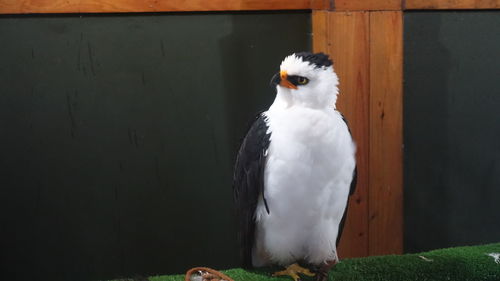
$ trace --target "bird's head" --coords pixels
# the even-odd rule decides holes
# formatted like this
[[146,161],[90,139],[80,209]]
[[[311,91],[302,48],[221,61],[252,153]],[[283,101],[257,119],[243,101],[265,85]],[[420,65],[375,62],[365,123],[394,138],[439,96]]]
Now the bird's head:
[[338,78],[333,69],[333,63],[326,54],[322,53],[313,54],[308,52],[299,52],[286,57],[282,62],[280,66],[280,72],[276,73],[271,80],[271,84],[277,88],[277,97],[285,107],[296,106],[301,106],[313,108],[331,107],[335,107],[338,91]]

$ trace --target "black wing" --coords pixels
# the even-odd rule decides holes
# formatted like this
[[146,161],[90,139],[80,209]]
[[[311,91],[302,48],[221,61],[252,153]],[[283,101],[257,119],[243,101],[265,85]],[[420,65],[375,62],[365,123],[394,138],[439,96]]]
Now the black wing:
[[[340,222],[338,234],[336,243],[338,246],[342,234],[346,218],[348,209],[348,205],[347,203],[341,222]],[[353,171],[353,177],[351,182],[349,196],[350,196],[355,192],[357,181],[357,165],[356,165]],[[352,137],[352,134],[349,128],[348,123],[344,116],[342,114],[342,118],[346,124],[351,135]]]
[[255,237],[255,220],[254,215],[260,195],[263,199],[268,213],[269,211],[264,195],[264,173],[266,153],[270,142],[270,134],[267,133],[268,127],[262,114],[259,114],[253,124],[252,124],[243,140],[238,153],[234,169],[233,184],[233,191],[238,220],[238,226],[240,245],[243,267],[248,268],[252,266],[252,260],[251,255]]

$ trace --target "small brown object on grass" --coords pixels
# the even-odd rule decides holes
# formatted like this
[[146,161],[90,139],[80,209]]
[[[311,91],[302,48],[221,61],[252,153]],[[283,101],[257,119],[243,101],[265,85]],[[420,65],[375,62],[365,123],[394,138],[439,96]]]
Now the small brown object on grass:
[[193,274],[197,274],[200,276],[202,281],[234,281],[233,279],[219,271],[210,268],[204,267],[194,267],[196,268],[189,269],[186,273],[185,277],[185,281],[193,281],[195,280],[191,278]]

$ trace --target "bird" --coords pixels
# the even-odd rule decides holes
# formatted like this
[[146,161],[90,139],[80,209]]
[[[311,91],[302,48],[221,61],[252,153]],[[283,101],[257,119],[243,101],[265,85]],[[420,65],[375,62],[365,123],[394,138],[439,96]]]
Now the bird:
[[337,248],[346,217],[349,196],[354,193],[357,179],[356,146],[345,118],[336,108],[339,79],[334,70],[332,60],[325,53],[297,52],[284,58],[277,73],[271,78],[271,84],[276,90],[275,99],[268,109],[257,114],[247,131],[237,152],[233,177],[233,194],[238,221],[237,225],[243,269],[275,265],[286,267],[281,271],[274,272],[273,276],[288,275],[296,281],[303,275],[313,276],[318,281],[327,280],[329,271],[339,260]]

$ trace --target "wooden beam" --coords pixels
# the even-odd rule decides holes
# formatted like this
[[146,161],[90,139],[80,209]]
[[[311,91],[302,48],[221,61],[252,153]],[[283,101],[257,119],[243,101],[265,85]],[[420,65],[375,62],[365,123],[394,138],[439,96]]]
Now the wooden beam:
[[311,0],[311,2],[310,9],[315,10],[329,10],[331,9],[331,5],[333,2],[333,0]]
[[344,257],[358,257],[368,255],[368,171],[369,125],[369,37],[369,20],[367,12],[355,12],[351,13],[341,12],[315,11],[313,15],[313,51],[318,52],[325,52],[331,55],[334,62],[334,67],[340,79],[340,93],[338,99],[337,106],[347,119],[352,133],[357,145],[358,181],[356,192],[350,199],[348,215],[342,238],[339,247],[339,256]]
[[215,0],[109,0],[0,0],[0,14],[21,14],[44,13],[111,13],[134,12],[170,12],[193,11],[225,11],[248,10],[286,10],[309,9],[313,6],[320,9],[328,3],[323,0]]
[[500,9],[500,0],[406,0],[404,9],[428,9],[432,10],[447,9]]
[[377,0],[264,0],[189,0],[103,0],[0,0],[0,14],[23,14],[46,13],[121,13],[144,12],[167,12],[200,11],[230,11],[253,10],[299,10],[303,9],[347,11],[371,11],[382,10],[386,11],[408,9],[429,9],[433,10],[446,9],[500,9],[500,0],[387,0],[383,1]]
[[402,39],[402,12],[398,11],[387,12],[370,12],[370,139],[370,148],[369,165],[370,169],[369,208],[369,255],[398,254],[402,253],[403,245],[403,180],[402,159],[403,155],[402,146],[402,73],[403,58]]
[[372,10],[402,10],[402,0],[382,0],[384,1],[378,0],[335,0],[333,5],[333,9],[337,11],[352,11],[361,10],[365,11]]

